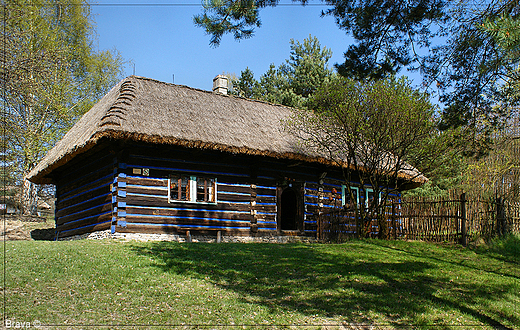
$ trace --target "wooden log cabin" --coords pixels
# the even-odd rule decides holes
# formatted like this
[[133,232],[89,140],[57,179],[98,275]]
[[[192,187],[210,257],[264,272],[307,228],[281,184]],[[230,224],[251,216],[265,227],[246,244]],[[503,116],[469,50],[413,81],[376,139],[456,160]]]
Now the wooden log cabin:
[[[299,150],[297,140],[283,130],[281,121],[289,116],[292,110],[286,107],[157,81],[132,75],[117,84],[89,111],[84,115],[31,172],[27,178],[36,184],[54,184],[56,188],[56,237],[64,237],[108,229],[113,232],[134,233],[215,234],[219,231],[225,235],[255,236],[262,235],[316,235],[316,216],[318,212],[345,204],[344,182],[340,170],[324,157],[308,154]],[[419,184],[427,180],[419,174],[414,181]],[[223,78],[218,76],[214,84],[218,89]]]

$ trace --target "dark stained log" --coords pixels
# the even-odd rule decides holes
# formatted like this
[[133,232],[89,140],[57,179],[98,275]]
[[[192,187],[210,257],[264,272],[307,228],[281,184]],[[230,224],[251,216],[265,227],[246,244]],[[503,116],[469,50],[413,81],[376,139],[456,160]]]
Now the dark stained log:
[[[216,231],[221,231],[224,229],[205,229],[181,228],[170,226],[142,225],[127,224],[127,227],[116,227],[116,232],[121,233],[139,233],[162,234],[174,234],[185,235],[187,230],[193,235],[216,235]],[[229,236],[233,235],[240,236],[250,236],[250,228],[245,228],[240,230],[234,229],[225,229],[225,236]]]
[[58,193],[64,198],[66,198],[70,195],[74,195],[79,191],[83,191],[88,190],[96,186],[106,183],[112,183],[113,179],[113,170],[112,165],[108,166],[102,171],[94,173],[88,173],[79,180],[74,183],[59,183],[57,186]]
[[249,212],[238,213],[232,212],[223,212],[206,210],[202,209],[193,211],[192,209],[160,209],[146,208],[146,209],[127,206],[126,211],[128,215],[153,215],[157,216],[161,215],[166,216],[193,217],[204,218],[227,219],[233,220],[234,219],[247,219],[251,217]]
[[92,216],[98,214],[108,212],[108,211],[112,211],[112,204],[111,202],[108,204],[103,204],[89,209],[85,209],[85,210],[77,213],[69,214],[65,216],[59,217],[56,220],[56,225],[60,225],[64,223],[74,221],[83,218]]
[[[153,165],[154,168],[177,169],[183,169],[187,168],[192,170],[194,172],[202,172],[233,173],[249,173],[249,167],[244,165],[239,165],[236,163],[227,163],[221,159],[207,159],[207,155],[198,159],[185,155],[184,159],[176,158],[166,158],[162,156],[140,156],[133,153],[129,155],[128,166],[131,167],[150,167]],[[200,160],[204,158],[204,162]]]
[[228,202],[250,202],[254,200],[251,195],[246,195],[230,194],[217,191],[217,199],[220,203],[221,201]]
[[[128,215],[125,219],[127,223],[153,224],[178,225],[187,228],[205,227],[203,229],[207,226],[218,227],[248,227],[249,229],[250,224],[249,220],[241,221],[222,221],[207,219],[185,219],[181,218],[143,217],[140,216],[138,217],[132,215]],[[226,228],[220,228],[220,230],[226,230]]]
[[276,196],[268,197],[263,197],[257,196],[256,199],[256,203],[270,203],[275,204],[276,202]]
[[104,194],[102,195],[89,201],[79,203],[69,207],[60,209],[56,211],[56,216],[58,217],[62,217],[68,214],[75,213],[85,209],[88,209],[94,207],[98,205],[104,204],[112,201],[112,197],[111,194]]
[[276,213],[264,214],[258,214],[258,212],[255,216],[258,222],[259,221],[276,221]]
[[109,150],[105,148],[96,152],[89,157],[85,158],[88,154],[88,152],[82,157],[77,157],[62,168],[59,182],[67,186],[72,183],[76,183],[78,180],[82,180],[92,174],[95,174],[99,177],[96,173],[108,168],[112,168],[114,163],[114,154],[110,154]]
[[129,185],[138,185],[142,186],[159,187],[167,187],[167,179],[158,179],[143,177],[123,177],[125,178],[120,177],[117,181],[126,182],[128,186]]
[[164,189],[157,189],[154,187],[143,187],[129,186],[125,186],[127,187],[125,189],[127,193],[140,194],[150,195],[159,196],[168,196],[168,190],[163,188]]
[[251,194],[252,190],[251,186],[246,186],[234,185],[228,184],[218,183],[217,188],[218,193],[232,192],[236,193]]
[[[108,229],[110,229],[110,222],[105,222],[107,223],[99,223],[92,226],[87,227],[83,228],[79,228],[77,229],[64,232],[58,232],[58,238],[84,234],[87,233],[96,231],[100,231]],[[61,230],[58,227],[57,231]]]
[[81,227],[110,220],[112,216],[111,214],[101,214],[103,215],[89,217],[85,219],[77,221],[63,223],[58,225],[57,223],[57,227],[56,227],[58,231],[67,230]]
[[261,205],[257,204],[253,206],[254,208],[257,212],[262,212],[276,214],[277,210],[277,209],[276,205]]
[[202,208],[208,210],[218,210],[241,211],[251,211],[251,205],[248,203],[241,204],[220,202],[217,204],[205,204],[193,203],[171,202],[169,203],[167,198],[158,198],[151,196],[137,196],[127,195],[125,200],[128,207],[135,206],[144,206],[167,207],[192,208]]
[[311,203],[313,204],[317,204],[321,202],[321,199],[317,196],[305,196],[305,203],[307,204]]
[[178,228],[170,226],[159,226],[147,225],[149,226],[139,225],[127,224],[127,227],[116,227],[115,232],[118,233],[133,233],[156,234],[181,234],[178,232]]
[[175,203],[169,203],[167,197],[159,198],[152,196],[140,196],[128,195],[125,197],[125,201],[127,204],[127,206],[146,206],[165,207],[169,207]]
[[256,225],[258,229],[264,229],[269,228],[276,229],[276,223],[267,223],[259,222],[254,225]]
[[105,185],[96,188],[90,191],[78,193],[78,195],[73,197],[69,197],[68,199],[60,199],[56,206],[59,210],[60,209],[77,204],[78,204],[86,200],[89,200],[93,198],[97,198],[102,195],[110,194],[110,185]]

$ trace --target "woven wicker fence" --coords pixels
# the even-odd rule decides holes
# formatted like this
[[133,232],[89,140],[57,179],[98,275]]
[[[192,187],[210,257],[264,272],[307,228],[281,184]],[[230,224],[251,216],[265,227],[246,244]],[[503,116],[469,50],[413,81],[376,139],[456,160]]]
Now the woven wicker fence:
[[357,217],[355,210],[333,210],[320,215],[318,227],[318,238],[327,241],[340,241],[350,238],[361,237],[376,237],[386,239],[404,239],[443,242],[457,242],[465,245],[469,240],[481,237],[487,240],[492,238],[510,233],[520,233],[520,203],[513,203],[505,202],[500,199],[491,201],[478,198],[468,199],[464,193],[457,196],[453,195],[448,198],[406,198],[397,203],[390,203],[371,219]]

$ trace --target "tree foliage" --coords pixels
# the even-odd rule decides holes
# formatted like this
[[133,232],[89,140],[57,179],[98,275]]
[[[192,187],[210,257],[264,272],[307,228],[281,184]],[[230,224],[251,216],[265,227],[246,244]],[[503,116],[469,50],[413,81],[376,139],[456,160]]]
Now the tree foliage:
[[[391,190],[400,190],[412,183],[420,174],[413,170],[413,166],[420,168],[426,173],[448,155],[450,135],[437,131],[437,122],[434,116],[435,107],[430,103],[427,95],[413,90],[405,79],[397,80],[390,78],[376,81],[357,82],[347,79],[337,80],[323,87],[312,98],[312,107],[316,111],[296,110],[291,120],[286,122],[286,129],[302,141],[301,148],[326,155],[343,168],[346,183],[359,182],[362,190],[369,186],[374,192],[374,196],[382,195],[381,203],[376,197],[367,210],[363,207],[357,209],[359,219],[373,218],[384,213],[382,208]],[[349,186],[349,193],[353,194]],[[366,190],[363,195],[367,197]]]
[[328,68],[328,62],[332,55],[332,51],[326,47],[322,47],[316,37],[309,36],[301,42],[291,39],[290,44],[290,57],[283,63],[277,67],[272,63],[268,71],[262,74],[259,81],[255,80],[253,72],[248,68],[241,72],[240,78],[232,82],[233,88],[232,93],[236,95],[248,98],[253,98],[273,103],[277,103],[293,107],[304,108],[310,96],[321,86],[329,82],[335,75],[332,69]]
[[518,118],[509,121],[505,129],[495,132],[493,139],[493,144],[491,152],[481,159],[473,159],[468,161],[468,165],[463,173],[461,187],[464,191],[493,200],[497,198],[501,198],[505,200],[516,202],[520,202],[520,122]]
[[2,116],[4,120],[3,134],[5,166],[10,166],[17,184],[25,187],[22,194],[26,211],[35,211],[35,187],[23,178],[84,112],[88,110],[122,75],[122,60],[117,51],[97,51],[94,46],[94,33],[88,3],[81,0],[72,0],[62,1],[50,0],[22,1],[14,0],[6,3],[1,7],[2,31],[1,81],[4,92],[1,96],[2,108]]
[[[497,47],[501,42],[491,32],[494,28],[482,29],[482,25],[496,22],[502,26],[516,26],[520,9],[516,0],[457,1],[435,0],[326,0],[322,2],[332,7],[321,14],[334,16],[339,28],[344,30],[357,41],[346,50],[344,63],[337,64],[338,71],[341,75],[361,80],[368,78],[384,78],[395,74],[404,67],[420,71],[424,79],[424,85],[429,91],[438,93],[439,99],[444,105],[442,128],[466,126],[472,132],[464,134],[473,150],[482,151],[490,141],[489,137],[493,129],[501,125],[508,116],[511,108],[506,106],[496,106],[503,101],[504,80],[514,84],[510,77],[517,67],[518,57],[511,58],[511,47]],[[255,28],[260,26],[260,9],[277,5],[279,0],[236,1],[207,0],[204,7],[204,13],[196,17],[195,22],[213,37],[210,43],[217,46],[224,33],[235,33],[235,38],[252,37]]]
[[520,19],[517,15],[515,19],[507,13],[495,19],[487,18],[481,27],[495,40],[498,45],[505,53],[505,59],[511,62],[507,72],[506,72],[505,83],[502,90],[501,89],[502,98],[506,106],[516,105],[520,99]]

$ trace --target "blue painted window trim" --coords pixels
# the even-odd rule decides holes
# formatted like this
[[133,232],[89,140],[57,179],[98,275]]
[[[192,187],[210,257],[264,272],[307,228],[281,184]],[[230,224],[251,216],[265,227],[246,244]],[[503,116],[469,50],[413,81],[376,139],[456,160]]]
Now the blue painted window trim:
[[[343,185],[341,186],[342,190],[342,206],[346,206],[345,205],[347,202],[347,200],[350,200],[350,196],[348,196],[348,189],[346,185]],[[359,205],[360,203],[360,196],[359,189],[358,187],[350,186],[350,189],[356,191],[356,204]]]

